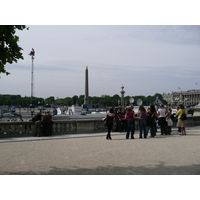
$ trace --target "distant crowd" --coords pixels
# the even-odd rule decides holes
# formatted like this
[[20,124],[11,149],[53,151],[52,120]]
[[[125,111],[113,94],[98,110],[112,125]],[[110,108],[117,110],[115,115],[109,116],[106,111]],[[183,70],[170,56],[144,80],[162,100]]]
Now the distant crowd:
[[136,116],[139,120],[139,138],[147,138],[148,134],[149,131],[150,133],[150,137],[155,137],[157,132],[157,126],[159,126],[161,131],[161,135],[170,135],[171,133],[171,128],[174,123],[176,123],[177,128],[181,135],[186,135],[185,128],[187,116],[186,118],[186,110],[185,110],[183,105],[182,104],[177,107],[177,113],[173,114],[172,115],[172,110],[170,107],[166,108],[161,104],[158,110],[156,110],[154,105],[153,104],[147,109],[142,105],[140,105],[137,113],[138,114],[134,113],[133,106],[128,107],[125,111],[126,112],[121,112],[121,110],[117,108],[118,109],[111,108],[108,113],[107,116],[102,120],[106,122],[105,123],[107,127],[108,131],[106,138],[106,139],[111,140],[111,131],[121,132],[125,131],[126,133],[126,139],[130,139],[128,138],[134,139],[135,127],[135,122]]

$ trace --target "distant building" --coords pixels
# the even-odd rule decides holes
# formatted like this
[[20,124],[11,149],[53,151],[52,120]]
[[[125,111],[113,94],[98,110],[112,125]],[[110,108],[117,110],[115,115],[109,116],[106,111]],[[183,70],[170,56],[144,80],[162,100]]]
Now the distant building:
[[193,106],[199,103],[200,103],[200,90],[189,90],[187,91],[173,92],[170,94],[163,94],[163,99],[167,101],[169,106],[178,106],[180,104],[184,104],[186,106]]

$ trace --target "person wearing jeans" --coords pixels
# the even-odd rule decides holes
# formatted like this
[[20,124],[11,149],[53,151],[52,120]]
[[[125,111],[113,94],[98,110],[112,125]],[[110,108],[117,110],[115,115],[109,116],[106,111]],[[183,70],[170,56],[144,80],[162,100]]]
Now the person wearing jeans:
[[129,139],[130,131],[131,133],[131,139],[134,139],[135,125],[135,119],[134,110],[133,112],[132,107],[129,107],[127,111],[126,110],[125,118],[127,121],[127,128],[126,139]]
[[143,105],[140,105],[139,108],[138,112],[139,120],[140,134],[139,138],[143,138],[142,136],[142,132],[144,132],[143,134],[145,139],[147,137],[146,128],[146,121],[147,115],[146,110]]

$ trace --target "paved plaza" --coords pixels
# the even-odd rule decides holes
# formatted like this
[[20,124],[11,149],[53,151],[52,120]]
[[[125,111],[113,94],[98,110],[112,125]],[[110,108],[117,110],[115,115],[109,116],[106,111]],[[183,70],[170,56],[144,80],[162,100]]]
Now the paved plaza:
[[112,140],[106,140],[106,133],[90,134],[75,134],[62,136],[40,137],[0,138],[0,175],[14,174],[21,175],[200,175],[200,127],[186,127],[187,136],[180,136],[175,127],[170,136],[162,136],[159,131],[155,138],[139,139],[139,130],[135,134],[135,139],[125,139],[125,133],[112,133]]

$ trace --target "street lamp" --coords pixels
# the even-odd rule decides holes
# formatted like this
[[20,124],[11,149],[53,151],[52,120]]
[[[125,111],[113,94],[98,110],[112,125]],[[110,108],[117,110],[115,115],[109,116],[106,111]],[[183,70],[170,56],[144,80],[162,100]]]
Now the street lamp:
[[19,114],[21,117],[21,105],[19,105]]
[[50,111],[51,106],[48,102],[45,107],[46,107],[46,111]]
[[121,88],[122,90],[120,93],[121,93],[121,108],[123,113],[125,109],[125,107],[124,102],[125,104],[124,99],[124,95],[125,91],[123,89],[124,89],[124,88],[123,84]]
[[35,108],[34,104],[30,104],[31,117],[32,116],[33,117],[34,110]]
[[43,109],[43,103],[42,102],[38,102],[38,109],[41,113]]

